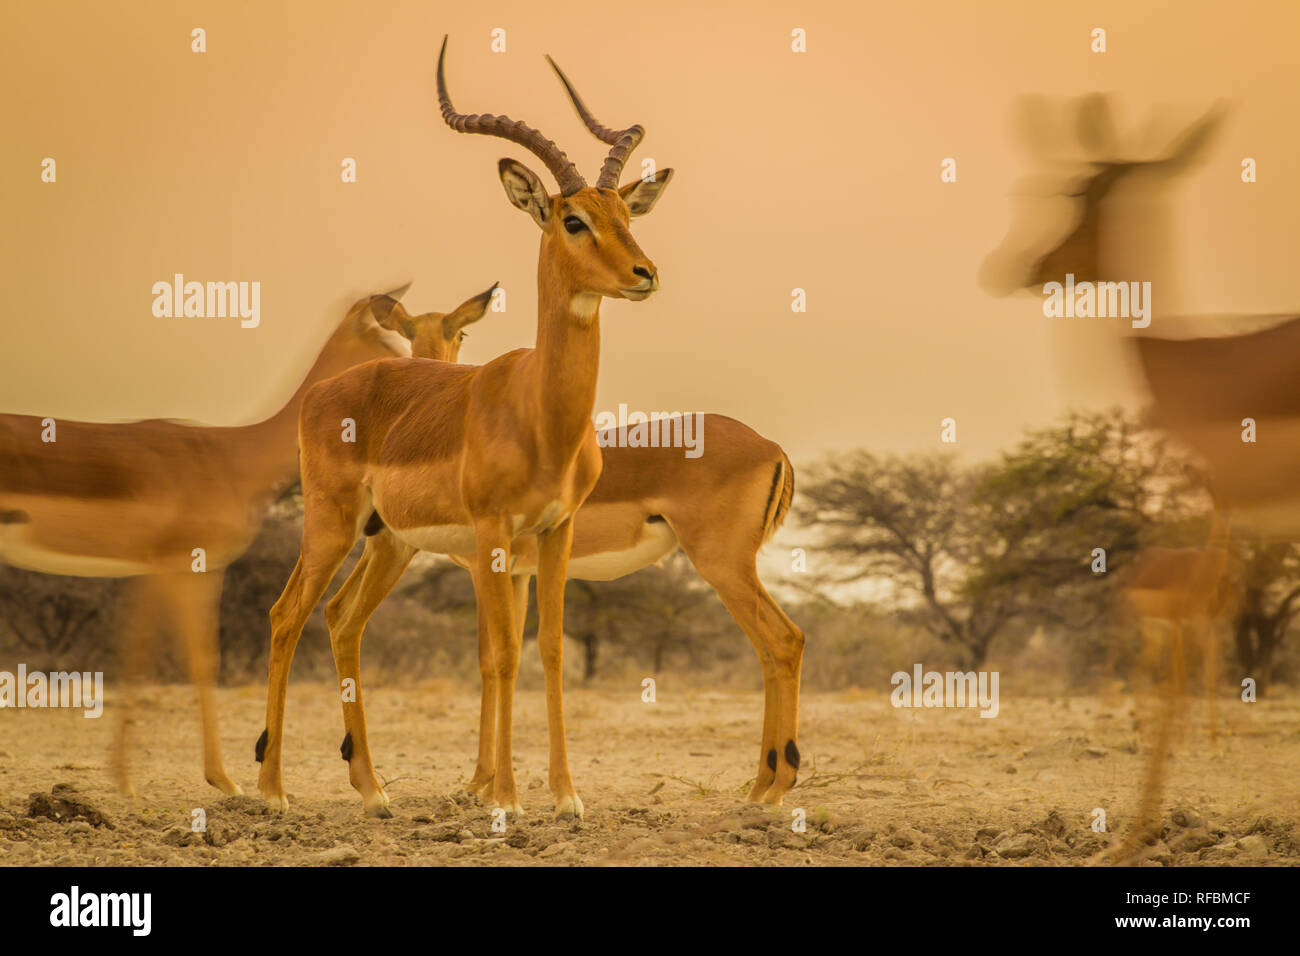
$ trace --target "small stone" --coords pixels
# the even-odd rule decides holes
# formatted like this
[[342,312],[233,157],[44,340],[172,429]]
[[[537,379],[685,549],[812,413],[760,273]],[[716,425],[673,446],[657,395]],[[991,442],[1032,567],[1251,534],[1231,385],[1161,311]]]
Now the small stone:
[[1193,829],[1182,835],[1170,845],[1172,850],[1177,853],[1186,853],[1195,852],[1215,845],[1218,837],[1204,829]]
[[214,847],[223,847],[240,838],[242,834],[236,829],[228,824],[217,821],[210,821],[203,835],[203,841],[208,845]]
[[1267,841],[1260,834],[1252,834],[1238,840],[1235,846],[1248,857],[1259,858],[1266,857],[1269,851]]
[[420,827],[410,833],[412,838],[418,840],[426,840],[436,842],[458,842],[461,834],[461,827],[457,824],[444,824],[444,825]]
[[199,842],[199,835],[188,828],[183,826],[172,826],[163,832],[159,841],[166,845],[180,847],[194,845]]
[[525,847],[529,844],[530,839],[527,833],[520,830],[516,830],[505,837],[505,844],[514,848],[521,848]]
[[71,834],[91,833],[92,828],[90,824],[84,821],[75,821],[67,825],[67,832]]
[[349,845],[343,844],[317,854],[315,859],[320,865],[337,866],[344,866],[353,865],[361,859],[358,851]]
[[1168,845],[1162,840],[1157,840],[1155,844],[1149,849],[1147,858],[1162,863],[1160,864],[1168,863],[1172,858],[1172,854]]
[[566,841],[559,841],[548,846],[539,852],[538,856],[541,858],[549,858],[561,855],[566,852],[571,848],[571,844]]
[[993,847],[1001,857],[1008,859],[1017,859],[1030,856],[1035,849],[1036,839],[1032,834],[1024,833],[1007,837],[997,842]]
[[1018,771],[1016,767],[1012,764],[1008,764],[1003,767],[1003,772],[1007,774],[1016,774]]
[[65,824],[73,820],[82,819],[96,827],[103,826],[109,829],[115,828],[105,815],[88,803],[73,796],[71,784],[56,784],[50,794],[30,793],[27,817],[45,817]]
[[226,797],[217,804],[220,809],[233,813],[241,813],[251,816],[262,816],[270,814],[270,809],[265,799],[243,795]]
[[1177,808],[1171,814],[1171,819],[1176,825],[1186,828],[1195,828],[1203,826],[1205,822],[1204,818],[1195,810],[1191,808]]

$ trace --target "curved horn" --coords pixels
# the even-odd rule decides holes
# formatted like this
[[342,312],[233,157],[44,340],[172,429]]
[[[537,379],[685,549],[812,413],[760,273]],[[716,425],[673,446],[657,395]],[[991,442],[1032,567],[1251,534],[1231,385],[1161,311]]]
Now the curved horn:
[[569,196],[586,186],[586,182],[555,143],[521,121],[512,120],[503,115],[456,113],[447,93],[444,75],[444,63],[447,39],[444,35],[437,68],[437,91],[443,118],[450,127],[459,132],[476,133],[504,138],[528,149],[544,162],[557,181],[564,196]]
[[577,112],[590,132],[604,142],[612,146],[602,167],[596,188],[617,188],[619,176],[627,159],[646,133],[642,127],[637,124],[622,130],[612,130],[601,125],[591,113],[569,80],[551,57],[547,54],[546,58],[564,86]]

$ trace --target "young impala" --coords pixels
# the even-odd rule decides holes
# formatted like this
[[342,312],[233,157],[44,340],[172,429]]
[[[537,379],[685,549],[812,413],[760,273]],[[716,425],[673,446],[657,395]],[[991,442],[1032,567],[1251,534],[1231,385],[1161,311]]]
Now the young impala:
[[[793,496],[794,473],[781,447],[732,418],[711,414],[703,416],[704,456],[688,460],[677,447],[602,447],[603,468],[597,484],[576,515],[567,577],[589,580],[612,580],[653,564],[680,545],[704,579],[710,583],[753,644],[761,662],[766,693],[759,765],[749,800],[778,803],[793,784],[799,762],[796,735],[803,634],[765,590],[756,572],[756,553],[784,522]],[[370,531],[362,558],[328,606],[327,617],[335,641],[348,646],[359,640],[367,618],[356,609],[376,607],[398,578],[411,556],[395,545],[392,530],[376,525]],[[378,295],[369,300],[376,321],[411,340],[414,357],[457,362],[467,325],[483,317],[491,290],[452,313],[409,314],[393,297]],[[481,710],[478,764],[467,789],[487,797],[493,776],[497,681],[489,644],[480,633]],[[526,539],[517,550],[513,577],[517,643],[521,641],[529,578],[537,570],[536,551]],[[452,555],[452,560],[469,568],[468,559]]]
[[[567,761],[560,680],[563,593],[573,529],[572,517],[597,481],[602,461],[591,424],[599,359],[599,308],[603,297],[644,300],[659,287],[657,271],[628,231],[629,218],[649,212],[671,178],[671,170],[616,188],[624,162],[645,133],[640,126],[604,132],[612,145],[595,186],[590,188],[557,146],[533,128],[502,116],[457,114],[445,89],[445,38],[436,75],[443,120],[455,131],[499,136],[527,148],[543,161],[560,185],[560,194],[549,196],[536,174],[514,159],[501,159],[497,168],[508,198],[542,229],[538,263],[538,329],[535,349],[518,349],[479,367],[404,358],[370,363],[314,387],[303,406],[299,432],[305,516],[300,559],[271,615],[272,628],[266,729],[257,744],[260,792],[275,807],[286,808],[281,769],[282,724],[289,663],[304,623],[363,528],[389,528],[387,572],[397,575],[417,549],[470,555],[481,631],[490,648],[498,687],[492,799],[496,805],[520,815],[512,763],[513,692],[519,660],[511,570],[519,538],[536,536],[540,650],[544,664],[550,738],[550,786],[560,816],[582,815]],[[343,699],[345,735],[341,751],[368,815],[389,816],[388,799],[374,773],[367,740],[359,679],[359,629],[338,621],[331,638],[340,683],[352,689]],[[348,610],[364,621],[392,584],[367,590]]]

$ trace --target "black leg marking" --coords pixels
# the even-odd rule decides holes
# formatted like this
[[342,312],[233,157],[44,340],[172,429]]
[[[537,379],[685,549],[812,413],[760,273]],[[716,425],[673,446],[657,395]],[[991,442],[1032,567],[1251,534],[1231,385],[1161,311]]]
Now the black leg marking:
[[789,740],[786,745],[784,753],[787,763],[797,770],[800,764],[800,754],[793,740]]
[[257,741],[255,747],[255,755],[256,761],[260,763],[264,761],[265,753],[268,741],[268,730],[264,729]]
[[350,730],[346,735],[340,748],[342,759],[349,762],[353,756],[353,742]]
[[775,771],[777,767],[777,751],[773,748],[768,751],[767,758],[767,764],[770,770]]
[[376,509],[370,516],[364,528],[364,536],[374,536],[384,529],[385,525],[382,519],[378,514]]

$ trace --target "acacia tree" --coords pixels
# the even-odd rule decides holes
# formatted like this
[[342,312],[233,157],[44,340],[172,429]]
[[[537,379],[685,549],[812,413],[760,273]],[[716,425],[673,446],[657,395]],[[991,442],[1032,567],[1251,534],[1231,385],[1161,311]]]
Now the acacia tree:
[[1237,606],[1232,625],[1236,657],[1243,676],[1255,677],[1260,695],[1264,693],[1272,678],[1276,656],[1289,632],[1291,623],[1300,612],[1300,544],[1289,541],[1267,541],[1256,536],[1243,539],[1239,544],[1235,570]]
[[[1153,528],[1155,515],[1182,508],[1190,492],[1183,464],[1156,435],[1133,419],[1114,413],[1073,413],[1050,427],[1031,430],[1017,446],[990,464],[962,465],[952,454],[880,458],[862,450],[830,459],[804,481],[803,496],[811,511],[806,520],[823,534],[825,546],[845,562],[839,581],[873,578],[888,592],[891,605],[940,640],[959,648],[970,667],[982,664],[993,639],[1015,621],[1092,629],[1110,613],[1114,572],[1130,560]],[[1095,548],[1105,551],[1106,574],[1092,569]]]
[[1009,589],[1001,584],[981,587],[972,572],[991,558],[982,512],[973,507],[973,491],[984,476],[981,469],[962,467],[952,454],[882,458],[861,450],[833,457],[812,469],[802,485],[804,523],[822,533],[823,547],[842,562],[841,573],[826,575],[835,584],[874,577],[888,593],[888,604],[940,640],[958,648],[968,666],[980,666],[987,654],[989,643],[1013,618],[1018,608]]
[[971,497],[998,546],[987,554],[975,574],[980,587],[1014,586],[1027,612],[1037,621],[1080,630],[1093,629],[1109,615],[1115,584],[1142,546],[1173,533],[1185,533],[1185,516],[1205,503],[1183,458],[1170,449],[1162,437],[1134,418],[1115,412],[1071,413],[1049,426],[1032,430],[983,475]]

